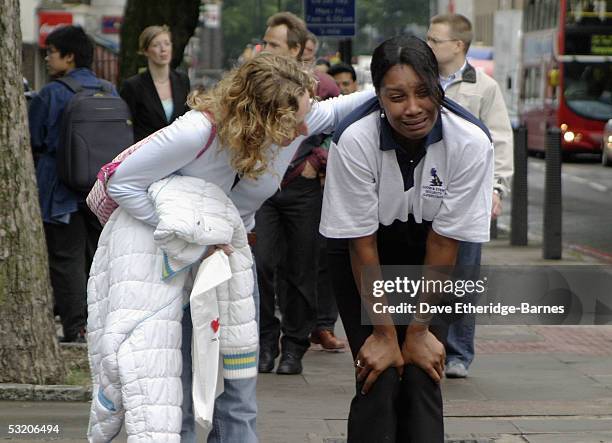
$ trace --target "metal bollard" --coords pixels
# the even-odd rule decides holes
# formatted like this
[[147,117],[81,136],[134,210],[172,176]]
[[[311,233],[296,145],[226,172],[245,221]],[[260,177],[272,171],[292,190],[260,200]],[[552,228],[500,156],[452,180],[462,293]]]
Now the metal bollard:
[[527,132],[526,126],[522,125],[514,130],[514,171],[512,185],[510,245],[524,246],[528,244],[528,180],[527,175],[528,167]]
[[543,232],[543,259],[562,259],[562,191],[561,170],[562,166],[561,133],[559,128],[551,128],[547,131],[546,140],[546,165],[544,199]]

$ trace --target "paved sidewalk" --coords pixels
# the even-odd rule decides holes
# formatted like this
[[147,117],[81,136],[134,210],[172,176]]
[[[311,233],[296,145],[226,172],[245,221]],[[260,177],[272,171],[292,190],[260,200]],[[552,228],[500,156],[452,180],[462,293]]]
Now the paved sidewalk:
[[[581,442],[612,442],[612,326],[478,326],[476,342],[477,354],[467,379],[444,379],[443,384],[446,435],[449,441],[484,442],[576,443]],[[354,392],[352,359],[350,353],[338,354],[310,351],[305,355],[303,375],[292,377],[263,374],[259,380],[259,431],[263,441],[277,443],[302,442],[333,443],[345,441],[348,407]],[[487,244],[483,252],[483,265],[579,265],[600,264],[596,259],[572,250],[564,250],[564,260],[542,260],[542,246],[510,247],[506,236]]]
[[[515,443],[519,442],[544,443],[612,442],[612,326],[478,326],[477,331],[477,355],[466,380],[443,380],[447,441]],[[333,354],[310,350],[304,358],[304,374],[297,376],[260,375],[258,386],[259,419],[257,424],[262,443],[345,443],[348,406],[354,391],[352,359],[349,353]],[[0,438],[6,438],[6,424],[59,423],[62,429],[62,442],[84,441],[89,404],[74,402],[0,402]],[[597,263],[594,259],[566,249],[562,262],[541,260],[541,246],[510,247],[506,238],[491,242],[485,247],[483,263],[499,265],[581,264],[585,265]],[[124,435],[116,441],[125,441]]]

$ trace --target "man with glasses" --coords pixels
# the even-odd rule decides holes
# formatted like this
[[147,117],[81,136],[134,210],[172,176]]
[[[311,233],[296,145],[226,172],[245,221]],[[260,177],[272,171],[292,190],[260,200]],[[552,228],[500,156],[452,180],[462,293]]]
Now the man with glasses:
[[[60,317],[63,328],[63,342],[86,342],[85,329],[87,316],[86,289],[89,271],[102,227],[85,203],[85,195],[70,188],[59,180],[56,157],[60,142],[61,124],[65,109],[75,93],[64,84],[53,80],[40,90],[30,103],[28,116],[32,150],[37,159],[36,174],[41,212],[47,247],[51,283],[54,295],[55,311]],[[91,69],[94,53],[93,42],[80,26],[66,26],[54,30],[46,39],[46,64],[51,79],[67,77],[80,84],[83,89],[96,91],[102,89],[102,83]],[[112,95],[118,95],[113,86]]]
[[[473,36],[471,22],[461,14],[436,15],[431,19],[427,37],[427,42],[435,54],[439,66],[440,82],[445,91],[445,95],[460,104],[481,120],[489,129],[494,145],[495,167],[494,173],[492,219],[496,219],[502,212],[502,198],[508,194],[513,171],[513,137],[511,125],[501,91],[497,83],[483,72],[470,65],[466,58]],[[469,367],[474,357],[474,345],[475,319],[473,315],[467,315],[451,325],[448,332],[446,352],[446,376],[452,378],[463,378],[467,376]],[[469,278],[477,278],[478,274],[477,268],[481,261],[481,243],[460,242],[456,263]]]

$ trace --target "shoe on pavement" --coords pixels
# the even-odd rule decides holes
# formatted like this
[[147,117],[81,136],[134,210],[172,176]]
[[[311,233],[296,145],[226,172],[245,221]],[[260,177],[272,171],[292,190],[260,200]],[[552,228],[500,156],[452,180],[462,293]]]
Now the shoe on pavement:
[[460,362],[449,362],[446,367],[445,374],[447,378],[466,378],[468,374],[468,371],[464,364]]
[[294,354],[287,352],[282,352],[280,360],[276,373],[282,375],[292,375],[301,374],[303,369],[302,365],[301,358]]
[[345,349],[345,344],[335,336],[333,331],[327,330],[320,330],[320,329],[312,332],[310,337],[310,341],[315,344],[319,344],[324,351],[335,352],[343,352]]
[[276,358],[279,354],[278,349],[274,350],[270,349],[261,348],[259,353],[258,372],[261,373],[270,373],[274,368]]
[[59,343],[77,343],[82,344],[87,343],[86,335],[86,331],[84,327],[81,327],[76,334],[72,334],[67,336],[62,337],[59,341],[61,342]]

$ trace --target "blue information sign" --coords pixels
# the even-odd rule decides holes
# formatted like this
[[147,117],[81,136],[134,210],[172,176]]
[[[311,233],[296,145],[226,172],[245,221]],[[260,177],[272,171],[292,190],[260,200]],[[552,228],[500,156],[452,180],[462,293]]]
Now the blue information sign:
[[309,30],[318,36],[355,36],[355,0],[304,0],[305,20]]

